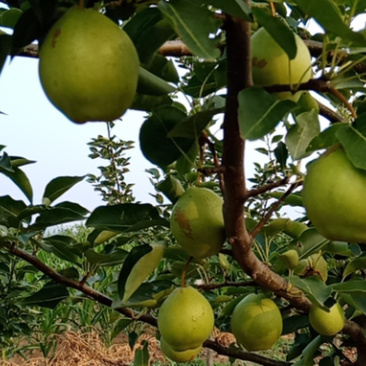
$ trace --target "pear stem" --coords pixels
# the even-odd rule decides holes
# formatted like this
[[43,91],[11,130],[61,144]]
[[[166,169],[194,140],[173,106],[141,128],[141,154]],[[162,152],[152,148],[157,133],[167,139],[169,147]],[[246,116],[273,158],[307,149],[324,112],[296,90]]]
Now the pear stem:
[[85,7],[85,0],[79,0],[79,7],[82,9],[86,8]]
[[185,265],[183,269],[182,275],[181,278],[181,287],[186,287],[186,275],[189,265],[191,262],[193,258],[194,257],[190,256]]

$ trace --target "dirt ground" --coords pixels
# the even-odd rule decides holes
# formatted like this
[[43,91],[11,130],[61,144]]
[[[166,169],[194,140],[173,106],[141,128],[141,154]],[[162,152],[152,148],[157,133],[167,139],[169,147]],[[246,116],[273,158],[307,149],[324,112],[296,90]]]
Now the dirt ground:
[[[141,348],[141,341],[148,341],[150,360],[168,364],[160,349],[159,343],[152,332],[146,332],[139,338],[133,351],[128,344],[128,338],[125,333],[121,333],[110,347],[106,347],[101,340],[97,332],[80,332],[68,331],[61,335],[57,335],[57,347],[53,357],[48,358],[44,358],[40,351],[34,351],[28,355],[28,359],[26,360],[18,355],[6,361],[0,361],[0,366],[126,366],[132,365],[136,349]],[[224,345],[228,346],[234,341],[233,336],[228,333],[222,333],[217,335],[217,339]],[[227,363],[229,358],[214,354],[214,362]],[[203,350],[199,356],[206,357],[207,350]]]

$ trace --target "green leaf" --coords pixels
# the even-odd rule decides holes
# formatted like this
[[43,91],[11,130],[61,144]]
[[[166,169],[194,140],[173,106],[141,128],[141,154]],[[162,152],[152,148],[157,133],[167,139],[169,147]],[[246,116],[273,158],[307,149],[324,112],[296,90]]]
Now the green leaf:
[[164,106],[154,110],[153,114],[145,121],[141,128],[139,137],[140,139],[141,150],[146,158],[153,163],[163,167],[169,165],[188,152],[196,140],[184,138],[170,138],[169,133],[173,128],[187,118],[186,114],[181,110],[172,106]]
[[223,113],[225,109],[215,109],[198,112],[193,115],[188,117],[179,123],[168,133],[168,137],[171,138],[179,137],[193,139],[198,139],[202,132],[212,120],[213,116],[219,113]]
[[289,244],[288,249],[293,249],[297,250],[301,259],[305,258],[316,252],[320,250],[329,243],[329,240],[320,235],[315,228],[309,228],[302,233],[298,238]]
[[57,225],[70,222],[76,221],[80,221],[85,219],[88,212],[85,208],[75,203],[69,202],[63,202],[55,206],[46,208],[38,217],[35,222],[34,227],[45,228],[49,226]]
[[338,141],[337,132],[346,125],[343,124],[345,123],[335,123],[330,126],[323,131],[317,136],[312,139],[308,146],[306,150],[308,152],[313,152],[317,150],[325,149],[337,143]]
[[352,126],[348,125],[344,125],[344,126],[336,131],[336,135],[345,150],[347,156],[356,168],[366,170],[366,161],[364,157],[366,156],[366,136],[363,131]]
[[274,156],[275,154],[276,159],[280,164],[280,165],[283,170],[286,166],[286,163],[289,156],[286,144],[281,141],[280,141],[274,151]]
[[[291,194],[285,198],[284,203],[291,206],[303,206],[303,202],[302,199],[301,194],[297,193],[292,193],[294,194]],[[285,192],[275,191],[274,192],[270,192],[267,194],[271,197],[279,199],[282,197]]]
[[0,172],[5,171],[10,172],[8,173],[13,173],[14,171],[11,162],[11,160],[7,153],[4,152],[0,159]]
[[163,193],[172,203],[175,203],[178,199],[184,192],[184,189],[180,181],[176,178],[170,174],[170,175],[167,176],[165,180],[159,183],[156,187],[159,191]]
[[126,24],[123,28],[127,33],[133,42],[138,52],[140,62],[145,65],[150,63],[155,53],[163,43],[171,38],[175,33],[167,20],[163,19],[162,14],[157,8],[149,7],[136,13]]
[[33,190],[29,180],[26,174],[20,169],[12,166],[12,170],[10,172],[9,169],[5,169],[0,166],[0,172],[2,173],[14,182],[27,198],[31,203],[33,199]]
[[[159,8],[166,18],[170,20],[176,32],[194,55],[207,60],[216,60],[220,55],[220,51],[218,47],[219,41],[218,39],[212,39],[209,35],[216,34],[221,24],[221,21],[215,18],[213,13],[209,11],[206,7],[202,7],[196,0],[173,0],[168,3],[166,2],[160,1],[158,5]],[[201,20],[205,18],[205,22]]]
[[289,151],[293,159],[296,160],[302,159],[310,154],[307,150],[308,147],[313,138],[319,135],[320,131],[320,126],[317,112],[314,110],[310,110],[312,111],[302,113],[296,117],[296,124],[290,128],[286,137],[286,144]]
[[264,27],[271,36],[286,53],[290,60],[295,59],[297,52],[297,47],[294,34],[280,19],[273,16],[263,10],[259,8],[253,8],[252,11],[254,15],[257,19],[260,24]]
[[11,53],[12,39],[10,35],[4,34],[0,31],[0,74],[2,70],[8,56]]
[[341,294],[346,293],[350,294],[355,293],[362,293],[364,296],[366,293],[366,282],[363,280],[355,279],[357,280],[351,280],[344,282],[331,285],[332,289],[337,292]]
[[77,247],[73,247],[76,243],[74,239],[68,236],[62,235],[56,235],[47,237],[42,240],[38,244],[41,248],[49,253],[54,253],[57,257],[75,264],[79,264],[79,261],[82,254]]
[[6,10],[0,13],[0,26],[10,28],[14,28],[18,20],[22,14],[23,12],[19,9],[15,8],[11,8],[8,10]]
[[154,226],[164,226],[169,227],[169,222],[160,216],[159,211],[153,206],[149,204],[128,203],[124,204],[97,207],[90,215],[86,222],[86,227],[93,227],[102,230],[107,230],[121,232],[135,231]]
[[91,248],[87,250],[86,250],[84,254],[90,264],[97,264],[100,266],[115,266],[123,263],[125,260],[128,254],[129,253],[125,250],[117,248],[117,249],[110,253],[105,254],[103,253],[98,253],[92,249]]
[[126,328],[133,322],[133,320],[128,318],[121,318],[121,319],[117,321],[117,322],[114,326],[111,333],[111,340],[112,340]]
[[324,341],[320,335],[319,335],[313,339],[304,349],[302,352],[302,356],[300,360],[299,360],[293,365],[296,366],[313,366],[314,364],[314,360],[315,354],[319,349],[319,348]]
[[165,246],[163,242],[159,242],[157,243],[153,243],[149,245],[140,245],[133,248],[128,255],[121,269],[118,281],[118,290],[121,301],[125,304],[142,283],[154,270],[160,262],[163,256]]
[[282,335],[290,334],[291,333],[295,332],[298,330],[309,326],[309,317],[306,315],[292,315],[294,316],[290,316],[283,319],[283,326]]
[[38,306],[45,307],[53,309],[64,299],[68,298],[69,293],[66,287],[62,285],[50,283],[45,285],[42,289],[32,295],[21,300],[22,305]]
[[201,2],[212,6],[222,10],[225,13],[245,20],[251,22],[253,21],[253,16],[252,16],[250,7],[244,2],[240,0],[226,1],[228,0],[201,0]]
[[263,89],[258,87],[253,87],[242,90],[239,94],[239,122],[241,135],[243,139],[255,140],[261,138],[272,131],[281,120],[286,113],[296,106],[295,102],[288,100],[280,100]]
[[309,277],[301,279],[300,277],[296,276],[289,276],[288,278],[289,282],[304,292],[307,296],[312,302],[316,301],[321,305],[331,296],[332,288],[324,284],[322,280],[317,277]]
[[18,200],[15,200],[8,195],[0,197],[0,225],[7,227],[19,228],[21,223],[21,222],[18,216],[20,212],[26,208],[26,204],[22,201]]
[[354,259],[348,263],[347,264],[343,272],[343,280],[348,276],[353,273],[361,269],[364,269],[366,266],[366,254],[365,256],[359,257]]
[[139,73],[137,91],[139,94],[157,96],[161,96],[166,95],[175,91],[177,87],[175,87],[164,80],[144,68],[140,67],[139,69]]
[[43,196],[43,203],[47,205],[51,204],[55,200],[59,197],[66,192],[76,184],[81,181],[86,177],[84,176],[64,176],[55,178],[48,183],[45,189]]
[[334,1],[330,0],[294,0],[294,2],[298,4],[302,11],[311,17],[315,18],[316,21],[328,32],[332,33],[341,37],[345,41],[349,41],[353,42],[357,44],[365,44],[365,39],[361,33],[354,32],[344,23],[342,18],[342,14],[339,9],[336,5]]
[[142,349],[140,348],[136,349],[135,353],[134,362],[134,366],[149,366],[150,362],[149,361],[150,357],[149,356],[148,344],[149,345],[148,341],[145,340],[140,343],[144,346],[143,347]]
[[173,101],[169,96],[165,95],[159,96],[149,95],[145,95],[136,93],[131,106],[130,105],[130,109],[133,109],[143,111],[150,111],[163,105],[170,105],[174,102]]

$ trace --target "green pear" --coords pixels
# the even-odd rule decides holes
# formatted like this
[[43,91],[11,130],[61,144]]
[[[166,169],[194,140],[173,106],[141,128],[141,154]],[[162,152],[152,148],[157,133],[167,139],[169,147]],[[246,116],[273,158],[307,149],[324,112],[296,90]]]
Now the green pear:
[[296,268],[299,264],[299,256],[298,252],[294,249],[290,249],[285,252],[279,255],[279,257],[280,259],[287,269],[291,269],[292,270]]
[[82,123],[88,121],[112,121],[122,116],[132,103],[137,87],[139,64],[137,52],[130,38],[118,25],[104,15],[93,9],[86,9],[75,6],[67,11],[53,26],[46,36],[40,48],[39,74],[42,86],[49,100],[62,112],[74,122]]
[[169,295],[160,308],[158,316],[158,327],[161,335],[174,351],[179,352],[196,349],[201,346],[204,341],[210,336],[214,326],[214,315],[210,304],[202,294],[189,285],[188,287],[178,287]]
[[207,257],[217,254],[221,249],[225,240],[224,220],[222,211],[223,207],[223,200],[214,192],[206,188],[191,187],[179,198],[173,208],[170,223],[173,236],[185,251],[191,256],[197,259],[201,259]]
[[[294,59],[290,60],[286,53],[264,28],[260,28],[252,37],[252,74],[254,84],[259,86],[284,85],[294,85],[306,82],[312,77],[311,60],[311,56],[309,51],[302,39],[296,34],[294,34],[297,47],[297,53]],[[276,93],[279,98],[291,99],[297,101],[303,92],[299,92],[293,95],[290,92]]]
[[247,351],[254,351],[265,350],[271,348],[281,335],[283,326],[282,316],[278,307],[274,302],[263,294],[254,294],[254,293],[247,296],[236,305],[231,318],[231,329],[236,338],[237,342],[243,346]]
[[312,327],[320,334],[326,336],[332,336],[336,334],[344,328],[345,322],[345,316],[344,311],[340,304],[336,303],[328,309],[324,309],[318,303],[313,303],[310,309],[309,316],[309,320]]
[[321,235],[331,240],[351,242],[366,242],[366,202],[365,198],[366,186],[366,172],[355,167],[348,158],[345,152],[342,148],[329,151],[314,161],[308,164],[307,174],[305,178],[302,192],[303,202],[308,217]]
[[166,339],[162,338],[160,340],[161,349],[165,356],[171,360],[177,362],[187,362],[191,361],[196,358],[197,354],[198,355],[202,348],[202,346],[200,346],[194,349],[188,349],[184,351],[177,351],[172,348],[165,340]]

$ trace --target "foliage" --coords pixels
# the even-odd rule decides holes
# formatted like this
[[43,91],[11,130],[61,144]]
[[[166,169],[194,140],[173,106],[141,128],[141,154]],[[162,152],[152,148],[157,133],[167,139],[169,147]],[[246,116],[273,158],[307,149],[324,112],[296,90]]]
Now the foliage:
[[[86,1],[87,6],[101,7],[106,15],[121,24],[136,46],[142,69],[136,96],[131,108],[147,112],[140,129],[139,145],[143,154],[155,167],[147,172],[155,189],[156,204],[135,203],[130,184],[125,181],[129,159],[124,154],[133,144],[109,133],[107,138],[99,136],[90,143],[91,158],[104,158],[109,165],[100,167],[100,176],[89,175],[88,179],[101,194],[106,204],[90,212],[76,202],[62,201],[63,194],[86,177],[80,176],[59,176],[46,185],[41,202],[34,202],[32,185],[21,167],[34,162],[23,157],[7,155],[5,146],[0,146],[0,172],[12,180],[25,195],[26,200],[16,200],[8,195],[0,196],[0,325],[1,342],[7,345],[20,334],[32,334],[42,346],[46,355],[52,347],[45,340],[50,333],[62,331],[63,324],[111,326],[110,340],[121,331],[128,330],[131,346],[136,340],[139,322],[156,326],[160,306],[173,289],[185,283],[199,289],[210,303],[215,313],[215,326],[221,331],[230,331],[230,320],[234,308],[246,294],[263,291],[275,300],[283,318],[283,335],[293,334],[294,338],[284,361],[276,361],[266,355],[245,352],[237,346],[223,347],[214,339],[205,341],[204,346],[235,358],[267,365],[311,365],[316,356],[323,357],[322,364],[349,362],[343,349],[354,345],[359,353],[356,365],[362,365],[366,358],[364,330],[365,304],[365,244],[328,240],[321,235],[307,218],[301,196],[305,162],[314,158],[325,149],[341,146],[352,164],[364,171],[366,150],[364,77],[366,69],[364,56],[365,32],[355,31],[353,20],[366,9],[365,1],[307,0],[261,2],[212,0],[108,1]],[[192,260],[171,235],[169,222],[173,205],[184,190],[195,185],[204,186],[223,196],[227,240],[220,253],[208,258]],[[312,56],[313,79],[300,85],[253,86],[251,82],[250,37],[258,27],[265,27],[290,58],[294,57],[293,31],[305,39]],[[27,53],[27,45],[36,39],[41,43],[50,27],[75,1],[50,0],[38,1],[0,1],[10,7],[0,11],[0,25],[13,30],[12,35],[0,33],[0,65],[7,57]],[[330,338],[321,337],[309,326],[308,314],[312,302],[324,310],[336,301],[344,307],[347,320],[337,347]],[[253,178],[244,175],[244,139],[256,141],[267,162],[254,164],[255,172]],[[164,246],[164,254],[154,269],[136,274],[157,245]],[[84,221],[87,229],[82,235],[66,232],[52,232],[51,227]],[[277,99],[275,93],[308,90],[297,102]],[[284,260],[289,250],[296,251],[296,264],[288,269]],[[147,364],[148,351],[147,346],[136,355],[136,364]],[[315,19],[325,32],[312,34],[309,25]],[[133,283],[131,296],[124,297],[127,283]],[[295,208],[295,214],[285,221],[283,215]],[[331,349],[325,358],[321,346],[325,344]],[[34,329],[43,332],[39,338]]]

